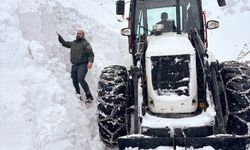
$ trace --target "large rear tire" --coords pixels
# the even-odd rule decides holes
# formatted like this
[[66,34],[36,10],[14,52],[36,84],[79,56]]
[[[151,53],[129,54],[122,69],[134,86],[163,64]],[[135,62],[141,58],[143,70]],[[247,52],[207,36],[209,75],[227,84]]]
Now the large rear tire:
[[248,125],[250,121],[250,67],[241,63],[233,61],[229,61],[221,64],[221,73],[225,87],[228,101],[229,115],[228,117],[227,132],[231,134],[240,135],[244,135],[249,133]]
[[110,66],[103,69],[101,74],[98,85],[98,100],[97,98],[98,105],[97,110],[98,108],[98,122],[100,137],[103,141],[109,145],[116,145],[118,137],[126,135],[128,131],[127,115],[128,93],[128,74],[126,68],[122,66]]

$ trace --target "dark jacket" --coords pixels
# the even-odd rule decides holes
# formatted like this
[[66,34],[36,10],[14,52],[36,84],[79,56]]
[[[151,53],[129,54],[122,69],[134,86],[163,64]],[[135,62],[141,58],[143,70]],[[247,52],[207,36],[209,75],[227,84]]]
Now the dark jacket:
[[156,24],[163,24],[164,26],[163,32],[176,32],[177,29],[176,28],[174,21],[164,20],[161,21]]
[[65,41],[59,34],[59,38],[58,39],[61,44],[65,47],[67,48],[71,48],[70,55],[70,60],[72,64],[81,64],[91,62],[95,61],[94,60],[94,54],[92,50],[92,48],[89,42],[84,38],[80,40],[76,40],[69,42],[71,41]]

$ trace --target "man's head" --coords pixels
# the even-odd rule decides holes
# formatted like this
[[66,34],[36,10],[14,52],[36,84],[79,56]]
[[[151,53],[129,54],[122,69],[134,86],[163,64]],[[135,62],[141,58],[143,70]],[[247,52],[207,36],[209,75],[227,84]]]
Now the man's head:
[[85,34],[83,30],[79,30],[78,32],[77,30],[76,39],[79,40],[80,40],[84,38],[85,36]]
[[167,12],[163,12],[161,15],[161,19],[163,20],[167,20],[168,18],[168,13]]

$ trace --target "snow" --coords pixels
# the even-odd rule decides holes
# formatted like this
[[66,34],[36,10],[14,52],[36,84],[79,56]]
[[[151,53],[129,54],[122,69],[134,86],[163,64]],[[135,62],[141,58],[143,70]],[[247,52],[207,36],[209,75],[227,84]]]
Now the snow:
[[[120,29],[128,22],[118,23],[115,14],[115,0],[86,0],[82,1],[78,0],[45,0],[41,1],[37,0],[2,0],[0,7],[0,116],[0,150],[101,150],[106,149],[106,147],[99,139],[96,117],[96,104],[86,105],[79,102],[75,95],[70,76],[70,71],[69,50],[62,47],[57,41],[56,30],[67,40],[73,40],[75,31],[83,28],[86,32],[86,38],[91,44],[95,53],[96,57],[93,69],[88,72],[87,80],[95,98],[96,96],[98,77],[102,68],[111,64],[124,64],[129,67],[130,59],[127,48],[127,38],[120,36]],[[204,0],[207,8],[209,18],[218,19],[222,23],[220,28],[209,32],[209,50],[213,51],[216,57],[223,61],[231,59],[236,59],[241,50],[249,51],[250,34],[249,25],[250,7],[249,1],[243,0],[237,4],[237,8],[231,7],[220,9]],[[249,54],[243,60],[250,60]]]
[[162,118],[153,116],[147,113],[145,114],[147,115],[143,116],[142,123],[141,125],[146,128],[162,128],[169,127],[173,132],[174,130],[174,128],[180,128],[184,129],[193,126],[191,127],[196,127],[208,125],[212,125],[214,120],[215,113],[213,109],[212,108],[208,108],[207,110],[199,115],[192,117],[181,118],[177,119],[171,118]]
[[[101,1],[88,1],[94,8],[89,7],[82,2],[80,5],[76,5],[78,1],[53,1],[47,0],[43,1],[33,0],[17,1],[13,0],[9,1],[5,0],[1,1],[0,12],[0,72],[0,150],[14,150],[18,149],[23,150],[53,150],[51,149],[69,150],[86,149],[91,150],[104,149],[105,145],[101,142],[99,138],[96,117],[96,106],[95,102],[90,105],[81,104],[74,94],[74,90],[70,76],[69,50],[65,49],[58,43],[57,39],[56,30],[67,40],[74,40],[74,31],[84,28],[86,31],[87,38],[90,42],[96,55],[96,60],[93,69],[88,72],[87,79],[95,98],[96,96],[98,77],[102,68],[111,64],[122,64],[127,61],[125,56],[119,54],[127,53],[126,44],[126,38],[121,37],[119,33],[112,28],[119,29],[121,25],[112,19],[113,15],[103,13],[101,17],[105,17],[110,21],[104,22],[93,16],[97,9],[101,12],[108,10],[113,6],[113,1],[106,2],[103,6]],[[78,10],[84,10],[90,14],[82,13]]]
[[[153,35],[148,38],[148,46],[146,54],[146,57],[156,56],[173,55],[187,54],[194,55],[195,53],[193,46],[191,44],[188,39],[188,35],[187,34],[181,35],[177,35],[177,34],[173,32],[174,33],[166,33],[160,36],[155,36]],[[164,44],[164,45],[162,44],[163,42]],[[183,44],[178,44],[181,43]]]
[[[208,50],[214,52],[215,58],[222,62],[228,60],[237,60],[237,57],[240,55],[241,51],[246,52],[250,52],[250,29],[249,31],[250,24],[250,20],[248,19],[250,15],[250,1],[244,0],[228,0],[226,7],[219,8],[216,1],[203,0],[204,8],[206,11],[207,16],[207,20],[216,20],[220,21],[220,26],[218,29],[210,30],[208,32],[208,39],[209,45]],[[248,53],[245,57],[238,60],[243,62],[249,60],[250,60],[250,54]]]

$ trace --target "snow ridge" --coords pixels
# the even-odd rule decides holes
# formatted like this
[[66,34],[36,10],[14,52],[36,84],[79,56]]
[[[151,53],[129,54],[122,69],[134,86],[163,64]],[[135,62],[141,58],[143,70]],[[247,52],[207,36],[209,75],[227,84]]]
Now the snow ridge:
[[[112,31],[110,26],[106,26],[99,21],[88,15],[84,15],[70,5],[65,8],[66,2],[45,0],[46,1],[30,0],[19,1],[11,0],[9,1],[5,0],[1,2],[0,11],[0,54],[0,140],[0,150],[14,150],[18,149],[23,150],[50,150],[54,149],[67,150],[90,150],[105,149],[104,143],[100,142],[97,126],[96,115],[96,103],[87,106],[78,102],[79,100],[75,97],[70,74],[69,50],[65,49],[58,43],[57,39],[56,30],[67,40],[73,40],[75,31],[83,28],[87,33],[87,38],[90,42],[96,55],[95,65],[93,69],[89,71],[87,78],[95,98],[97,87],[97,79],[102,68],[110,64],[120,64],[125,56],[119,55],[127,52],[125,39],[116,38],[120,33]],[[105,9],[106,5],[102,5],[101,10]],[[110,1],[108,6],[112,6]],[[88,8],[89,11],[95,11]]]

